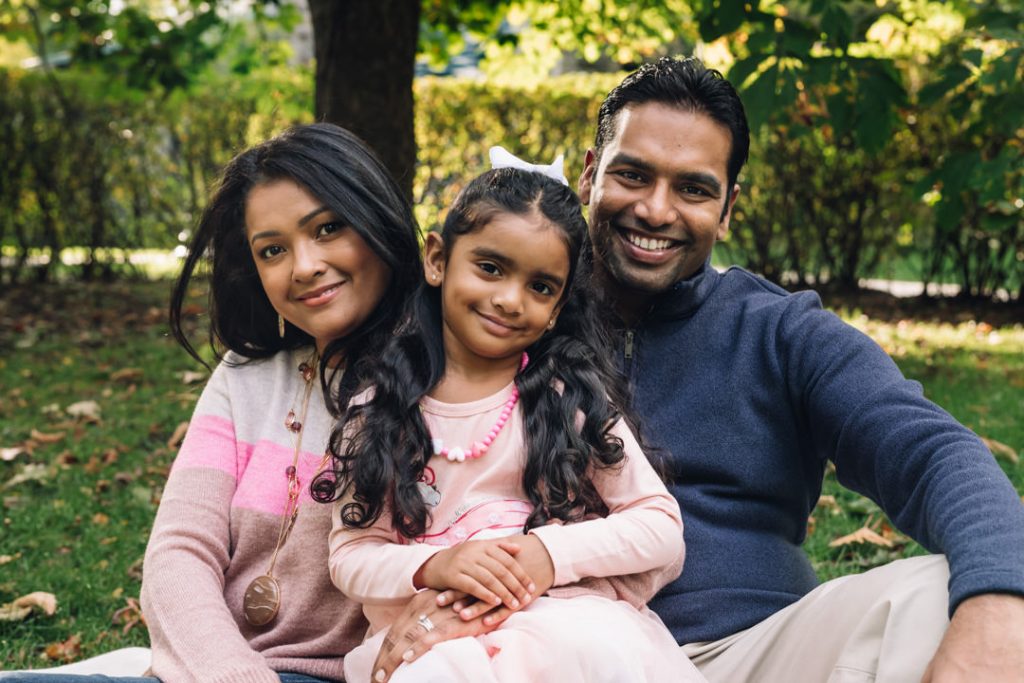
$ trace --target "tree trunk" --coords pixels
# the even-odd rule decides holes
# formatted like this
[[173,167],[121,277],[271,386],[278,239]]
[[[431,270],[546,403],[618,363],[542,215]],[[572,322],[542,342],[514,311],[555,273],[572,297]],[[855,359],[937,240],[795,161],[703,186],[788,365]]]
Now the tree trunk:
[[413,97],[412,90],[421,6],[419,0],[309,0],[312,21],[316,62],[316,118],[343,126],[362,138],[372,147],[395,178],[407,197],[411,199],[416,151],[413,123]]

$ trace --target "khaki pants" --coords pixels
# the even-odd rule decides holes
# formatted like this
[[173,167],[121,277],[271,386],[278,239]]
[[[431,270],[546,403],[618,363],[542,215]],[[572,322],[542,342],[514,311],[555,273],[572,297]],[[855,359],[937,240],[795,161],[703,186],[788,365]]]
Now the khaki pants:
[[948,624],[948,566],[943,555],[908,558],[858,575],[845,576],[825,583],[795,603],[749,629],[717,641],[684,645],[683,651],[712,683],[851,683],[855,682],[908,683],[919,681],[938,646]]

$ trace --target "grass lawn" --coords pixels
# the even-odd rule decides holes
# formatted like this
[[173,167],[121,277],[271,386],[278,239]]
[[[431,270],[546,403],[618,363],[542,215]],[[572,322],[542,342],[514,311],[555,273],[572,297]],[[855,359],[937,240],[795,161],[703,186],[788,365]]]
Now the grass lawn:
[[[0,298],[0,578],[0,605],[37,590],[55,594],[59,607],[51,617],[38,612],[21,621],[0,621],[0,668],[38,667],[149,641],[137,613],[141,560],[164,480],[176,449],[176,430],[189,416],[207,373],[168,337],[164,310],[170,286],[166,282],[47,286],[8,293]],[[1019,491],[1024,491],[1024,467],[1014,461],[1024,447],[1024,326],[992,328],[983,323],[947,324],[879,321],[855,313],[845,316],[890,351],[906,374],[922,382],[928,395],[986,438],[1009,447],[998,459]],[[814,513],[807,548],[822,579],[859,570],[922,550],[892,531],[874,504],[840,488],[829,475],[825,483],[825,496]],[[889,546],[871,542],[830,547],[830,541],[868,526]]]

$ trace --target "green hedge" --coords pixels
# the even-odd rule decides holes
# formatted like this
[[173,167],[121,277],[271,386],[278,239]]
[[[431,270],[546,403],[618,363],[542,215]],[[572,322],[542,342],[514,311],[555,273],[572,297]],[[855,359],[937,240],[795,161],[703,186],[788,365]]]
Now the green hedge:
[[[219,168],[239,150],[294,123],[312,120],[312,76],[306,69],[277,69],[205,82],[163,100],[109,92],[101,80],[84,73],[43,74],[0,71],[0,245],[4,245],[0,281],[55,275],[45,258],[71,245],[85,249],[84,263],[65,275],[88,278],[122,272],[123,253],[110,248],[174,248],[196,218]],[[1018,299],[1024,275],[1024,224],[1000,224],[995,237],[985,222],[962,220],[955,240],[950,238],[947,219],[938,230],[933,209],[923,199],[931,181],[922,159],[934,159],[964,143],[955,136],[956,122],[945,115],[906,114],[913,125],[903,125],[880,154],[867,155],[848,139],[836,139],[827,127],[809,132],[801,126],[782,126],[755,134],[730,235],[720,250],[729,261],[746,265],[775,281],[803,283],[827,281],[853,287],[860,277],[899,272],[904,277],[970,282],[971,293],[986,297],[1003,287]],[[597,110],[604,94],[619,81],[620,74],[558,76],[531,90],[503,88],[472,81],[426,78],[416,81],[418,165],[414,188],[417,216],[425,230],[436,225],[459,188],[487,166],[487,148],[498,143],[524,158],[546,162],[564,153],[567,176],[575,181],[582,169],[584,152],[592,143]],[[1000,242],[998,269],[983,261],[996,237]]]

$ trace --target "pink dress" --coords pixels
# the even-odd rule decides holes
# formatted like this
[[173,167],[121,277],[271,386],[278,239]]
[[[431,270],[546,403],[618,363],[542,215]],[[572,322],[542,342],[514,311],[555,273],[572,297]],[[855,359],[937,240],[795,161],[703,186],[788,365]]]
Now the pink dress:
[[[656,615],[649,610],[582,589],[566,597],[540,597],[489,634],[443,642],[414,662],[398,667],[392,681],[518,681],[601,682],[704,681]],[[336,508],[330,540],[330,574],[335,584],[350,598],[361,603],[370,624],[370,638],[345,657],[346,682],[359,683],[371,680],[371,670],[387,629],[415,593],[413,574],[436,552],[466,540],[519,534],[531,509],[521,484],[525,447],[519,405],[484,457],[454,464],[439,456],[432,457],[420,487],[433,512],[426,535],[412,543],[391,529],[387,512],[369,529],[344,529]],[[555,571],[554,586],[570,586],[590,577],[611,577],[648,573],[656,577],[646,598],[677,575],[683,553],[682,526],[678,505],[666,489],[623,422],[611,430],[623,441],[626,457],[622,467],[596,471],[592,480],[610,512],[608,516],[566,525],[550,525],[532,530],[549,552]],[[511,384],[496,394],[470,403],[448,404],[427,398],[422,405],[431,434],[451,446],[468,446],[490,430],[512,390]]]

